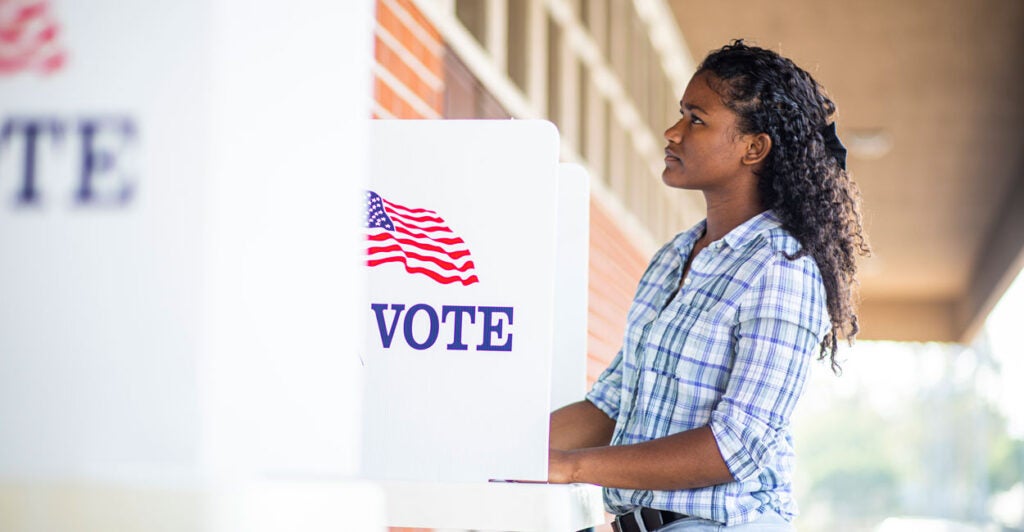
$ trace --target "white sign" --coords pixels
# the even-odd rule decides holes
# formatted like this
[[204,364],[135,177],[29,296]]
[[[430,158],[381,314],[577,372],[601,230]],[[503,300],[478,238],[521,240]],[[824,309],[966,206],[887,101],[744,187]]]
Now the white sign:
[[14,479],[126,480],[156,483],[173,480],[298,475],[353,475],[358,467],[360,368],[353,338],[362,330],[352,295],[363,288],[361,257],[349,252],[363,237],[355,227],[367,171],[373,2],[184,1],[180,2],[56,1],[0,2],[0,31],[15,38],[0,41],[0,448],[0,484]]
[[370,190],[367,194],[369,297],[365,309],[367,323],[364,472],[372,478],[441,481],[485,481],[489,479],[546,480],[551,358],[553,341],[558,152],[558,133],[550,123],[539,121],[381,121],[374,124]]

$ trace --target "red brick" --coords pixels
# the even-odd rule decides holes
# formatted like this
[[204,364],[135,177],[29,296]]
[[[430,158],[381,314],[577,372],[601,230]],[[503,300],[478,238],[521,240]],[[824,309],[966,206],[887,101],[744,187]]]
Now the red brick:
[[388,45],[378,38],[375,42],[377,49],[376,56],[379,64],[408,88],[435,111],[440,113],[443,98],[439,97],[439,91],[434,89],[414,70],[392,50]]
[[[379,25],[396,38],[403,48],[413,55],[426,66],[428,70],[439,78],[443,77],[443,63],[440,54],[432,52],[430,47],[426,46],[408,26],[398,18],[396,14],[387,6],[382,3],[378,3],[377,18]],[[428,30],[431,39],[429,43],[435,50],[442,50],[440,36],[432,26]],[[420,16],[424,24],[428,23],[417,10],[414,16]]]
[[410,0],[398,0],[397,4],[403,8],[432,38],[439,42],[441,38],[439,33],[427,19]]
[[621,340],[630,303],[640,277],[646,267],[647,259],[598,203],[591,201],[589,285],[587,382],[590,387],[621,347]]

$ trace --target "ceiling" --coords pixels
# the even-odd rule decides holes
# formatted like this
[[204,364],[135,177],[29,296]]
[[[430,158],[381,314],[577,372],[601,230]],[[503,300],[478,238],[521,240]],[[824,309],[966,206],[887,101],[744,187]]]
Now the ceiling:
[[733,38],[742,38],[790,57],[823,84],[838,105],[839,135],[852,150],[847,165],[862,191],[865,224],[875,255],[861,263],[861,337],[906,340],[968,341],[1022,264],[1024,245],[1024,0],[940,1],[875,0],[852,2],[801,0],[783,2],[700,0],[668,0],[694,61]]

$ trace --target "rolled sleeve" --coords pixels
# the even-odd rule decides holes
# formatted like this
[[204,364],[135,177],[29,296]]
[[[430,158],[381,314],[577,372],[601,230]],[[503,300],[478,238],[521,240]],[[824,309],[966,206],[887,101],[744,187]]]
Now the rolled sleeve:
[[742,482],[752,479],[767,469],[771,470],[781,453],[779,447],[788,444],[785,440],[785,432],[798,399],[803,390],[809,365],[824,335],[822,322],[827,320],[824,291],[816,265],[808,258],[791,261],[782,259],[766,271],[760,282],[741,303],[735,328],[736,350],[734,364],[725,392],[711,414],[710,425],[727,466],[735,479]]
[[585,398],[614,420],[619,416],[622,380],[622,353],[621,348],[610,364],[598,378]]

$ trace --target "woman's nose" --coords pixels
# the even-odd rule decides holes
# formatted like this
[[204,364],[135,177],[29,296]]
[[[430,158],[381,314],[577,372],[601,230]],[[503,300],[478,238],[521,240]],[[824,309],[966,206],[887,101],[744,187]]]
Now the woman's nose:
[[682,126],[681,128],[682,121],[680,120],[675,123],[667,129],[664,133],[664,137],[667,141],[678,144],[681,140],[682,134]]

